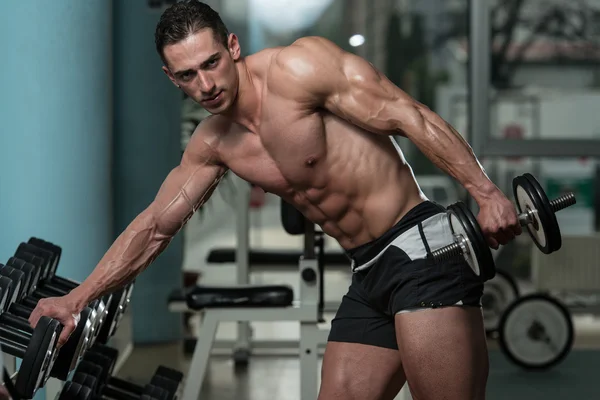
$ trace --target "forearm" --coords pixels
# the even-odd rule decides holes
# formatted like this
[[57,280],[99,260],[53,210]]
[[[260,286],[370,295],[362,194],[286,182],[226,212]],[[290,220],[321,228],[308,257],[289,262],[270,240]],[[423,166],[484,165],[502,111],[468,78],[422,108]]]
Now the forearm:
[[173,235],[166,235],[158,233],[157,224],[151,210],[146,210],[133,221],[114,242],[93,271],[70,295],[78,306],[82,308],[90,302],[122,287],[130,282],[150,265],[171,242]]
[[457,180],[478,203],[485,200],[498,193],[498,188],[489,178],[467,142],[454,128],[435,113],[426,108],[419,110],[418,123],[414,129],[404,131],[405,136],[411,140],[436,166]]

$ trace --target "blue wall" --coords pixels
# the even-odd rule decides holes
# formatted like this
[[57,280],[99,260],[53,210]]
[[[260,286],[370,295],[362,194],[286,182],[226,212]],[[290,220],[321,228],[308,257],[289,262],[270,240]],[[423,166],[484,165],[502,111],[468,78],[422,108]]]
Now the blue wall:
[[58,273],[82,280],[89,274],[108,247],[112,236],[111,215],[111,169],[110,164],[112,121],[112,21],[111,2],[103,0],[44,2],[28,0],[3,3],[0,15],[0,38],[3,55],[0,83],[1,92],[0,119],[2,123],[0,145],[0,262],[5,262],[14,252],[18,243],[36,235],[65,247]]
[[[110,244],[113,233],[111,207],[112,192],[111,169],[113,96],[112,91],[112,2],[104,0],[66,1],[21,1],[3,2],[0,14],[0,40],[3,57],[2,61],[0,115],[1,124],[0,140],[0,263],[6,262],[21,241],[27,241],[30,236],[37,236],[63,246],[63,255],[58,273],[81,281],[91,272]],[[43,399],[46,391],[40,390],[35,399]]]
[[[144,210],[154,198],[165,177],[179,162],[181,155],[180,134],[180,120],[182,95],[161,70],[162,63],[154,48],[154,31],[162,10],[150,10],[146,0],[128,0],[114,2],[115,96],[115,154],[114,182],[115,186],[115,236],[121,233],[137,214]],[[167,297],[174,288],[181,287],[182,241],[179,234],[162,255],[137,279],[131,305],[133,318],[134,340],[138,343],[181,339],[181,315],[167,311]]]
[[[45,2],[28,0],[3,4],[0,20],[3,61],[0,85],[2,89],[0,150],[0,263],[5,262],[14,252],[19,242],[38,236],[63,246],[63,257],[59,269],[60,274],[78,280],[85,279],[120,232],[151,202],[165,177],[180,160],[180,128],[181,94],[168,80],[161,70],[161,62],[154,49],[154,28],[162,10],[150,10],[145,0],[112,1],[100,0]],[[135,343],[179,339],[181,332],[180,315],[167,312],[166,299],[172,289],[181,286],[182,239],[180,234],[151,267],[137,279],[132,301]]]

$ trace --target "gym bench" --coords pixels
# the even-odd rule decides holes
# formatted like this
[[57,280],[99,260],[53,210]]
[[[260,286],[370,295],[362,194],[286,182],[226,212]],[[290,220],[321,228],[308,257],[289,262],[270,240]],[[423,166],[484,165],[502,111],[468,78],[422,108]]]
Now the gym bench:
[[320,329],[319,324],[323,322],[323,278],[325,259],[323,233],[315,230],[314,224],[308,222],[299,212],[282,201],[282,220],[286,232],[295,235],[304,234],[304,251],[296,261],[300,271],[300,282],[299,301],[294,301],[293,289],[288,285],[269,285],[259,286],[245,285],[222,287],[198,286],[185,290],[176,290],[169,298],[169,309],[174,312],[198,312],[203,314],[191,363],[184,386],[182,400],[195,400],[199,398],[219,323],[231,321],[238,322],[263,321],[298,321],[300,325],[300,339],[299,343],[301,400],[317,399],[319,387],[318,348],[326,343],[329,329]]

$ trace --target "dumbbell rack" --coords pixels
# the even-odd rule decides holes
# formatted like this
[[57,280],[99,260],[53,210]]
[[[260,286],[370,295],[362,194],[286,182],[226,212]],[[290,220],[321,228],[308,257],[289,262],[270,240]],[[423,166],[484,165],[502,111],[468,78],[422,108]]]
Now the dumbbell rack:
[[[119,357],[114,368],[114,374],[118,373],[131,354],[133,350],[131,323],[131,316],[128,308],[119,327],[119,328],[111,339],[110,344],[119,351]],[[54,400],[62,390],[64,382],[54,378],[49,378],[44,388],[45,394],[44,398],[47,400]],[[18,359],[5,353],[2,353],[4,364],[13,381],[17,374],[19,366]]]
[[[36,293],[43,293],[44,289],[52,291],[55,290],[57,294],[47,294],[41,296],[60,296],[60,285],[65,285],[67,292],[70,285],[77,285],[77,283],[54,275],[60,259],[60,247],[36,238],[30,238],[29,243],[21,243],[15,254],[17,260],[24,261],[18,257],[22,257],[26,258],[27,254],[33,257],[33,254],[25,253],[17,255],[20,250],[36,252],[31,247],[27,249],[20,246],[34,246],[31,241],[38,241],[36,245],[39,251],[46,252],[46,254],[58,254],[57,257],[50,255],[49,258],[44,259],[44,255],[37,253],[41,258],[45,263],[36,264],[39,273],[32,273],[35,269],[33,264],[26,265],[21,263],[17,268],[24,268],[23,270],[16,270],[9,266],[0,265],[3,270],[10,269],[5,275],[13,277],[10,279],[24,279],[16,287],[23,288],[23,292],[18,296],[28,296],[31,290],[40,290],[39,283],[35,289],[34,284],[29,282],[42,282],[42,279],[55,280],[54,285],[58,279],[59,286],[54,286],[50,281],[45,281],[41,288],[41,292]],[[88,346],[97,338],[102,337],[101,342],[97,343],[106,343],[106,339],[111,347],[116,351],[118,355],[115,359],[112,370],[115,375],[124,364],[129,357],[133,349],[131,320],[129,308],[124,299],[124,293],[112,306],[118,308],[113,308],[113,317],[105,321],[105,324],[96,326],[102,328],[94,334],[93,338],[90,336],[86,341],[87,345],[80,342],[79,346]],[[66,377],[67,371],[61,372],[57,370],[51,375],[46,377],[45,383],[42,383],[42,387],[35,394],[36,398],[56,399],[61,392],[66,381],[70,379]],[[12,382],[15,383],[15,378],[18,380],[22,362],[18,355],[17,356],[11,355],[2,349],[0,353],[3,362],[1,365],[5,367]],[[20,305],[22,298],[17,297],[16,290],[13,298],[9,301],[15,301],[15,305]],[[128,286],[127,299],[131,294],[130,292],[133,288],[133,283]],[[27,319],[28,315],[18,315],[17,318],[23,318]],[[36,276],[35,281],[30,280],[32,276]],[[76,365],[69,366],[63,363],[69,368],[73,368]],[[107,310],[103,307],[95,310]],[[46,275],[50,270],[52,270],[51,275]],[[16,275],[14,271],[18,271],[20,275]],[[25,372],[25,377],[30,376]],[[67,345],[62,349],[67,349]],[[54,248],[45,246],[54,246]],[[13,262],[12,258],[9,263]],[[70,346],[74,349],[77,347]],[[26,275],[23,271],[27,271]],[[3,275],[3,279],[7,279]],[[55,367],[59,364],[54,364]],[[52,265],[53,269],[49,266]]]

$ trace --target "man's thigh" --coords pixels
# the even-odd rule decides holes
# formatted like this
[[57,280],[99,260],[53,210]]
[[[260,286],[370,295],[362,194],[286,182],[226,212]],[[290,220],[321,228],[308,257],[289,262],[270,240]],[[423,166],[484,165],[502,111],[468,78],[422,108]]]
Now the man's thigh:
[[343,298],[332,324],[328,342],[323,359],[321,388],[318,400],[344,399],[379,400],[393,399],[405,382],[397,346],[393,315],[385,314],[373,308],[366,299],[360,285],[358,275],[353,275],[353,281],[348,292]]
[[386,348],[356,343],[338,342],[328,342],[323,359],[321,378],[321,385],[318,400],[393,400],[406,381],[398,351]]
[[487,346],[481,309],[477,307],[450,306],[434,309],[426,309],[396,315],[396,331],[398,345],[409,386],[415,400],[443,399],[452,400],[484,400],[489,368]]
[[488,373],[488,355],[485,331],[480,303],[484,284],[463,259],[437,263],[430,259],[412,261],[404,267],[411,272],[410,278],[406,277],[411,283],[411,296],[398,297],[392,298],[392,310],[395,315],[396,337],[408,383],[414,398],[418,400],[441,399],[456,400],[476,400],[484,399]]

